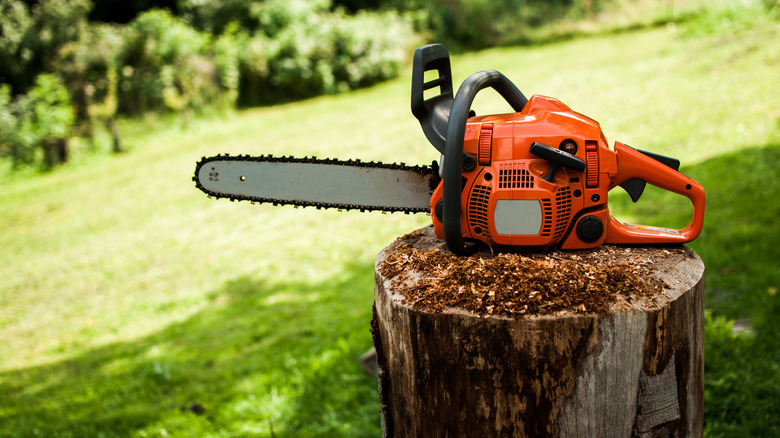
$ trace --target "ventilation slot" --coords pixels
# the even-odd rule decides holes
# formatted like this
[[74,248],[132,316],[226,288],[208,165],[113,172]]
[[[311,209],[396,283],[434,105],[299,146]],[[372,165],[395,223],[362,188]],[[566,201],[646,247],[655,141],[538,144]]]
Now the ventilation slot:
[[526,164],[522,162],[512,163],[502,164],[498,166],[499,172],[499,188],[502,189],[527,188],[534,188],[534,177],[528,170]]
[[475,185],[473,189],[469,200],[468,215],[470,228],[477,234],[480,234],[489,238],[488,214],[488,210],[491,188],[486,186]]
[[554,239],[558,239],[565,233],[570,219],[572,198],[570,185],[565,187],[560,187],[557,192],[556,197],[556,221]]
[[541,199],[542,206],[543,220],[541,232],[541,236],[549,237],[551,234],[553,223],[552,203],[550,199]]

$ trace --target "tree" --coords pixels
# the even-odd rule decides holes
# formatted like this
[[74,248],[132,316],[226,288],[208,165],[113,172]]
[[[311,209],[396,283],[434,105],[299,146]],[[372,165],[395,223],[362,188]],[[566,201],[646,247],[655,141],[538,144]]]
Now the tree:
[[93,122],[105,123],[112,136],[112,150],[117,153],[122,151],[120,135],[115,122],[118,106],[119,58],[123,40],[122,27],[106,24],[96,24],[90,26],[83,34],[80,40],[66,44],[62,49],[58,61],[58,72],[69,90],[77,121],[83,123],[89,136],[93,138]]
[[41,0],[37,2],[21,2],[17,0],[0,0],[0,65],[0,82],[11,84],[11,94],[18,95],[26,93],[33,84],[34,79],[41,73],[51,71],[59,49],[65,44],[78,39],[86,25],[86,18],[90,5],[89,0]]
[[[7,106],[11,109],[6,112],[13,117],[10,133],[8,147],[14,167],[40,162],[42,168],[48,169],[68,160],[67,140],[70,134],[74,118],[68,91],[56,76],[49,74],[41,74],[36,79],[33,87],[28,94],[20,96]],[[1,100],[9,100],[0,92]]]

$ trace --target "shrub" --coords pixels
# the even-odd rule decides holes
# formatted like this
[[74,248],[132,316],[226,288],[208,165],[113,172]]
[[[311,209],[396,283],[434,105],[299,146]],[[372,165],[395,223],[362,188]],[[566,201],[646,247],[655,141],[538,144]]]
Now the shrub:
[[214,42],[214,61],[216,65],[216,72],[220,81],[220,85],[227,91],[228,101],[232,104],[237,100],[240,83],[240,58],[242,48],[246,48],[249,36],[245,31],[241,30],[236,22],[232,22],[227,28]]
[[6,84],[0,84],[0,157],[13,156],[13,149],[16,144],[16,128],[17,120],[14,111],[10,85]]
[[253,13],[257,0],[179,0],[179,15],[196,29],[218,35],[226,31],[231,23],[236,23],[240,28],[252,31],[258,27],[257,17]]
[[86,23],[86,18],[89,7],[89,0],[42,0],[35,2],[22,2],[15,0],[0,0],[0,65],[0,80],[11,85],[13,95],[25,93],[32,85],[37,75],[50,69],[57,56],[58,50],[65,44],[78,39]]
[[70,92],[73,106],[79,121],[88,121],[90,114],[90,108],[96,105],[104,105],[108,107],[100,112],[107,116],[112,116],[116,113],[117,75],[119,71],[119,58],[123,40],[122,27],[105,24],[95,24],[88,27],[79,40],[65,45],[61,50],[57,65],[58,74],[62,79]]
[[[267,104],[326,93],[334,93],[372,84],[396,76],[411,47],[411,37],[414,33],[408,20],[393,11],[349,14],[343,9],[334,7],[331,0],[269,0],[263,1],[241,0],[181,0],[178,8],[187,21],[197,29],[220,34],[214,44],[215,57],[221,85],[231,97],[236,96],[240,105]],[[365,7],[373,2],[362,2]]]
[[213,101],[218,94],[219,83],[215,71],[215,66],[209,52],[210,40],[208,35],[194,30],[181,20],[162,10],[152,10],[142,14],[127,27],[118,61],[120,73],[118,96],[120,112],[133,115],[151,111],[168,110],[198,109]]
[[38,163],[44,168],[49,168],[67,160],[67,142],[74,119],[67,90],[56,76],[49,74],[41,74],[36,79],[33,87],[28,94],[19,96],[15,101],[11,101],[9,88],[6,84],[0,88],[0,126],[5,133],[0,140],[4,153],[10,155],[15,167]]
[[350,16],[341,10],[325,13],[330,6],[330,1],[309,1],[301,0],[292,4],[278,1],[263,2],[264,8],[257,11],[258,21],[262,26],[247,39],[240,61],[241,85],[238,102],[243,105],[264,104],[328,93],[335,93],[369,85],[396,76],[414,41],[413,33],[410,22],[394,12],[363,12]]
[[[36,162],[41,141],[49,145],[58,136],[46,130],[59,125],[35,112],[42,105],[52,105],[52,113],[70,125],[74,118],[91,135],[94,119],[106,123],[114,138],[115,150],[119,150],[119,136],[114,123],[117,115],[139,115],[147,112],[199,110],[217,104],[269,104],[327,93],[335,93],[369,85],[396,76],[412,47],[414,33],[408,20],[394,11],[348,13],[328,0],[182,0],[180,9],[193,26],[165,10],[148,10],[126,25],[86,22],[89,0],[43,0],[26,4],[10,0],[0,0],[0,78],[11,85],[3,89],[3,124],[14,127],[13,134],[4,135],[1,153],[13,156],[15,165]],[[53,164],[66,158],[67,147],[60,143],[60,154],[45,154],[46,162]],[[68,120],[63,112],[68,101],[60,92],[63,84],[68,88],[73,109],[67,107]],[[38,90],[49,88],[53,100],[47,101]],[[29,77],[39,78],[33,93]]]
[[419,0],[392,0],[390,4],[402,11],[423,11],[424,15],[421,21],[430,32],[433,39],[444,42],[454,47],[479,48],[492,46],[532,42],[535,29],[563,18],[579,18],[592,16],[618,0],[443,0],[434,0],[427,2]]

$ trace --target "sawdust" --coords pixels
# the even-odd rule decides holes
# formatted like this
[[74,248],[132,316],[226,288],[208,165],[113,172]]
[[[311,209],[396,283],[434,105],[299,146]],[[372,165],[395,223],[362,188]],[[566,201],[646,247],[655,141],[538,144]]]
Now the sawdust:
[[653,276],[653,267],[659,257],[667,257],[675,253],[684,258],[685,247],[673,247],[668,249],[627,247],[603,245],[595,249],[580,251],[556,251],[532,253],[500,253],[482,252],[466,257],[458,257],[447,251],[443,242],[435,239],[429,230],[422,229],[399,238],[379,266],[379,273],[389,281],[393,291],[403,296],[404,303],[416,309],[433,312],[452,307],[463,309],[479,315],[499,315],[508,316],[529,314],[584,313],[605,313],[616,305],[630,307],[638,301],[642,304],[652,306],[668,285]]

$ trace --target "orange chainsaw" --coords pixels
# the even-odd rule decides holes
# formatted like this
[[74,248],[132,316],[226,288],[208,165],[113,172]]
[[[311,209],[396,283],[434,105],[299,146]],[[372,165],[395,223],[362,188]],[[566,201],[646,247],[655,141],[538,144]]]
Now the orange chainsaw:
[[[478,241],[497,249],[532,250],[549,248],[584,249],[607,244],[652,244],[689,242],[698,236],[703,225],[705,194],[701,185],[679,172],[679,160],[632,148],[618,141],[611,150],[597,122],[574,111],[557,99],[535,95],[528,100],[514,84],[496,70],[485,70],[467,77],[454,97],[449,54],[443,45],[435,44],[419,47],[414,54],[411,101],[412,113],[419,120],[426,138],[441,154],[441,165],[421,166],[311,158],[218,155],[199,161],[193,178],[198,188],[213,197],[286,205],[377,211],[430,212],[435,232],[453,253],[460,255],[472,253]],[[608,191],[620,185],[636,203],[648,183],[686,197],[694,204],[691,222],[681,230],[623,223],[608,213]],[[470,108],[478,92],[491,87],[517,112],[477,117]]]

